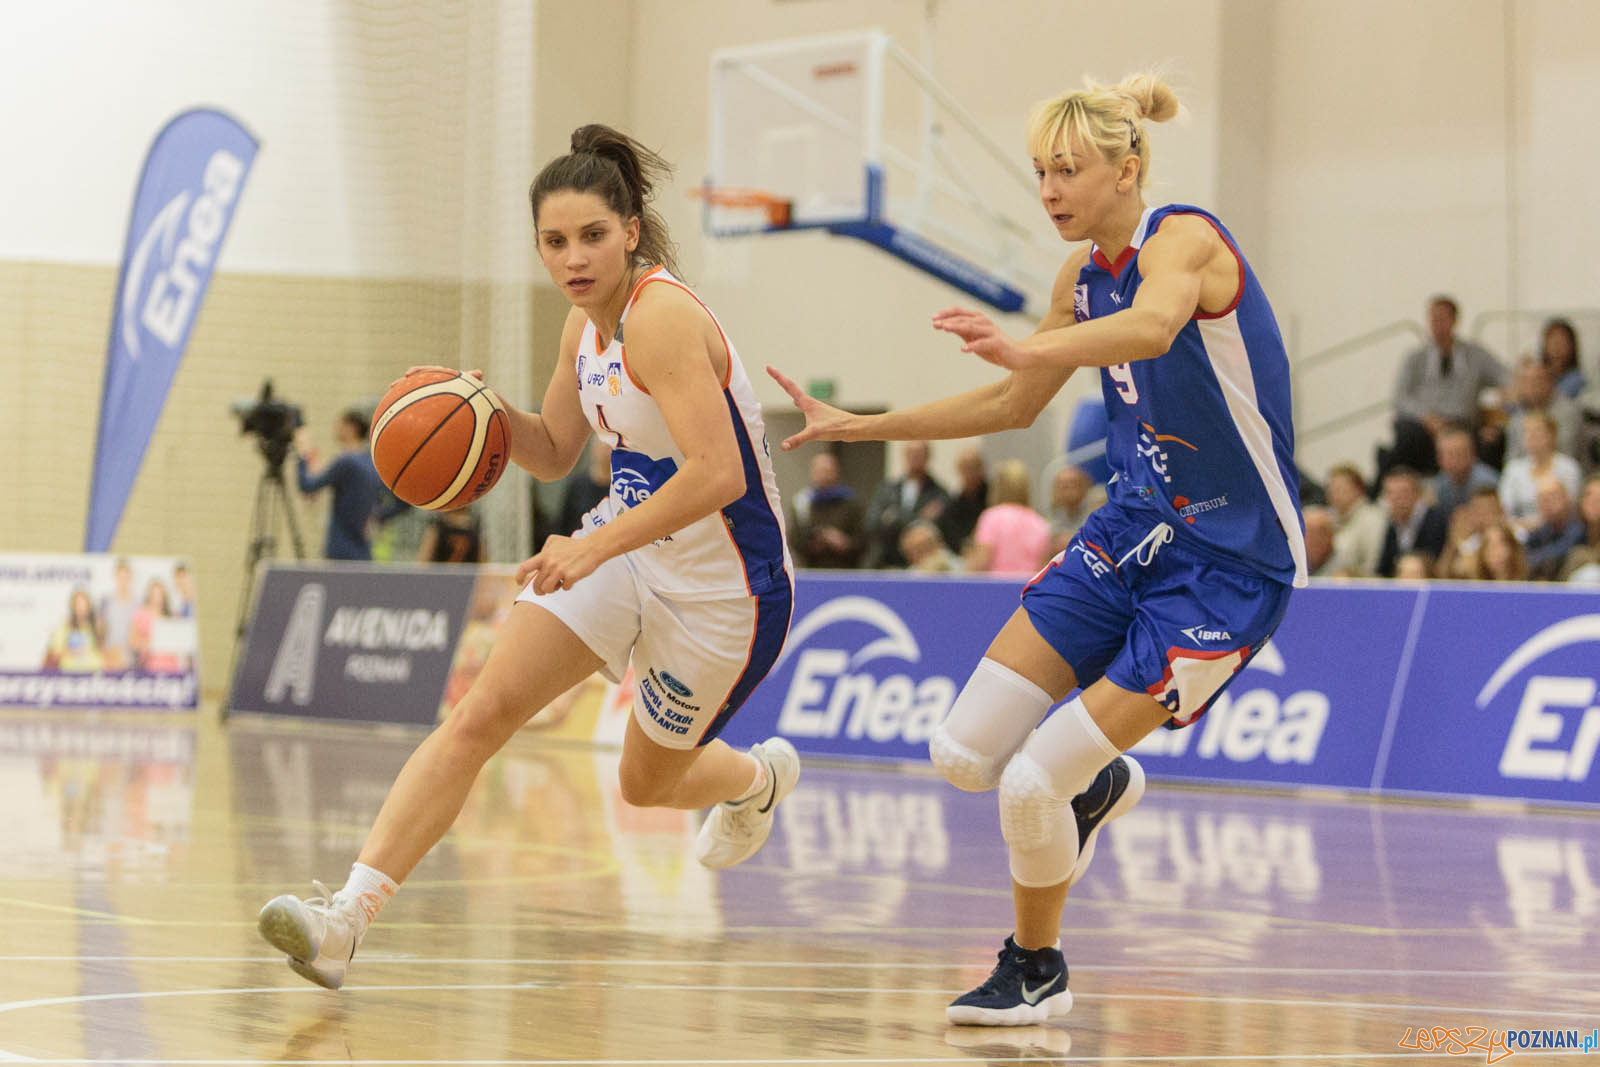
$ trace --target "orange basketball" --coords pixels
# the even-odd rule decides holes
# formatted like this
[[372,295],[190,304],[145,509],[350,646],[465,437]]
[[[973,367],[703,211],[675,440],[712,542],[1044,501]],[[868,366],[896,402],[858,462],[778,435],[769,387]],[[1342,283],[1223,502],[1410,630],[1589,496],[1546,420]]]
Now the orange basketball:
[[510,461],[510,421],[499,399],[478,379],[456,372],[423,369],[404,376],[391,387],[374,412],[370,437],[371,454],[381,478],[397,497],[411,505],[430,510],[450,510],[466,506],[493,487]]

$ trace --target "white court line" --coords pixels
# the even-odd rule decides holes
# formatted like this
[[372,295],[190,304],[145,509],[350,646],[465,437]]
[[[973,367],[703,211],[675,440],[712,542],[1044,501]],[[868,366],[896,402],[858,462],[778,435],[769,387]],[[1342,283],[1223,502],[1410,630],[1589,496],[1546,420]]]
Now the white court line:
[[[715,985],[679,985],[596,982],[523,982],[519,983],[345,986],[343,994],[414,992],[569,991],[576,987],[659,992],[811,993],[827,995],[892,995],[952,997],[965,990],[781,986]],[[1284,999],[1222,995],[1077,993],[1076,1000],[1141,1001],[1310,1007],[1325,1011],[1331,1008],[1424,1013],[1448,1013],[1526,1018],[1583,1020],[1587,1026],[1594,1018],[1594,1012],[1569,1012],[1476,1007],[1468,1005],[1426,1005],[1325,999]],[[254,994],[302,994],[326,992],[319,987],[308,984],[303,986],[224,988],[128,992],[57,997],[0,1003],[0,1014],[38,1007],[50,1007],[114,1001],[194,997],[223,997]]]
[[[888,970],[945,970],[962,967],[961,963],[875,961],[871,962],[841,961],[703,960],[679,959],[532,958],[440,957],[392,954],[362,955],[363,969],[376,965],[553,966],[599,966],[789,968]],[[1238,966],[1224,965],[1072,965],[1073,973],[1198,974],[1236,974],[1332,976],[1492,977],[1586,979],[1600,979],[1600,971],[1552,971]],[[0,955],[0,962],[92,962],[193,964],[202,963],[280,963],[283,955],[243,956]]]

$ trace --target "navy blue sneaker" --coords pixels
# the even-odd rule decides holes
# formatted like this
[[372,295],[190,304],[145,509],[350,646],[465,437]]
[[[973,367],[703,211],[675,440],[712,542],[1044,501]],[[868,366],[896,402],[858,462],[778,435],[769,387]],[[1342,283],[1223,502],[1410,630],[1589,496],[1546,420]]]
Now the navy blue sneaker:
[[1028,950],[1019,948],[1009,935],[998,955],[998,963],[987,980],[975,989],[952,1002],[947,1009],[947,1020],[954,1024],[989,1026],[1022,1026],[1042,1023],[1050,1018],[1067,1014],[1072,1007],[1072,995],[1068,987],[1068,969],[1061,951],[1055,948]]
[[1077,823],[1079,838],[1079,854],[1067,878],[1067,886],[1072,886],[1085,874],[1093,857],[1096,837],[1103,826],[1131,810],[1143,796],[1145,789],[1145,776],[1142,768],[1132,756],[1120,755],[1105,766],[1086,790],[1073,799],[1071,804]]

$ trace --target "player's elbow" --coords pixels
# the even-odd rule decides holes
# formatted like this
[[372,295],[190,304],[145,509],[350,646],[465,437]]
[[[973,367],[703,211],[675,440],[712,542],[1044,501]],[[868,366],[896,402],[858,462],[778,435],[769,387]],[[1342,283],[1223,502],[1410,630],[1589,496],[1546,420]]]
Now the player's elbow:
[[734,503],[743,496],[745,486],[742,468],[738,464],[723,462],[717,464],[708,474],[706,492],[714,504],[714,510],[720,510]]
[[1139,326],[1143,348],[1147,349],[1151,357],[1162,355],[1169,350],[1188,321],[1181,313],[1152,310],[1141,316]]
[[1031,427],[1048,402],[1049,397],[1037,395],[1016,387],[1014,378],[1004,400],[1004,417],[1001,425],[996,426],[995,430],[1024,429]]

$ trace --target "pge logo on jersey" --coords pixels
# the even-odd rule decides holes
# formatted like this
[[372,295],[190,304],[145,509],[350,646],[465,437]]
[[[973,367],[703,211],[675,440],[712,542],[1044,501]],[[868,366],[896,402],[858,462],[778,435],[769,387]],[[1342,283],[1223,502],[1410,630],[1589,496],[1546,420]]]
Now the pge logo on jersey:
[[1535,664],[1574,644],[1600,641],[1600,614],[1587,614],[1552,624],[1527,639],[1497,668],[1476,697],[1477,708],[1495,715],[1511,714],[1511,724],[1498,766],[1501,777],[1550,781],[1585,781],[1590,777],[1600,743],[1600,685],[1591,669],[1587,674],[1535,673],[1525,679],[1520,690],[1510,684]]
[[[894,609],[871,597],[854,595],[831,598],[793,625],[784,653],[774,666],[774,675],[792,655],[795,661],[777,724],[778,733],[794,738],[825,738],[925,744],[948,712],[959,689],[955,679],[922,666],[922,650],[912,630]],[[839,640],[848,632],[860,633],[863,625],[873,639]],[[818,637],[826,629],[829,638]]]

